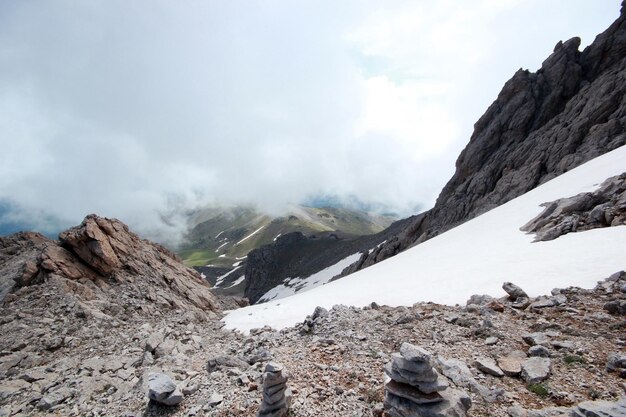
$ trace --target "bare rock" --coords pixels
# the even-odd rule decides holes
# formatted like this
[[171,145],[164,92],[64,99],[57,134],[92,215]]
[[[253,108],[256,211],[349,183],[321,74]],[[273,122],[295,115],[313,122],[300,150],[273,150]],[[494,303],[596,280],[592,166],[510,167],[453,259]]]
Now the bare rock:
[[501,370],[493,359],[485,357],[480,357],[475,360],[473,364],[475,368],[484,373],[498,377],[504,376],[503,370]]
[[521,288],[515,284],[514,284],[510,282],[505,282],[502,287],[509,296],[510,300],[515,301],[521,298],[529,298],[528,294]]
[[184,396],[172,379],[167,375],[160,373],[153,373],[148,376],[148,397],[149,399],[165,405],[172,406],[177,405],[183,401]]
[[551,370],[551,363],[550,359],[546,358],[538,357],[531,357],[522,362],[522,370],[521,375],[523,380],[529,384],[533,384],[541,382],[545,380],[549,377]]

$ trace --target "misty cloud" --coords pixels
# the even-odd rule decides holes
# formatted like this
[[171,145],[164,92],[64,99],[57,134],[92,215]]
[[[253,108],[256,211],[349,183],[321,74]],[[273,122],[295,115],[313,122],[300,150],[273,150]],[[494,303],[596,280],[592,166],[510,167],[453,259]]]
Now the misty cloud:
[[9,209],[0,215],[4,221],[25,222],[43,230],[75,224],[90,212],[117,217],[146,234],[167,237],[184,226],[181,210],[212,202],[250,202],[273,213],[317,195],[344,196],[384,204],[402,214],[432,203],[454,169],[454,159],[470,137],[472,125],[495,97],[504,82],[520,67],[538,68],[558,40],[580,35],[586,45],[618,15],[620,1],[479,1],[469,6],[463,1],[425,2],[328,2],[226,2],[110,1],[78,2],[61,0],[5,2],[0,5],[0,200]]

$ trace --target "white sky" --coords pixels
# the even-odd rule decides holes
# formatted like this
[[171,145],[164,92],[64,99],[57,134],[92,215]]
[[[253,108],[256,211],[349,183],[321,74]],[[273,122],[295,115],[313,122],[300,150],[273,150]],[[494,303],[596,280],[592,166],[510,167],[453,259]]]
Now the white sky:
[[180,226],[175,215],[166,227],[160,215],[207,202],[251,202],[274,212],[315,195],[355,196],[364,201],[383,203],[406,215],[418,206],[429,207],[454,170],[454,161],[470,137],[475,122],[518,68],[538,69],[558,41],[580,35],[585,46],[619,16],[620,0],[524,0],[360,1],[134,1],[119,0],[87,1],[0,1],[0,200],[18,208],[5,216],[45,229],[44,214],[66,225],[76,224],[89,212],[120,218],[145,234],[174,232]]

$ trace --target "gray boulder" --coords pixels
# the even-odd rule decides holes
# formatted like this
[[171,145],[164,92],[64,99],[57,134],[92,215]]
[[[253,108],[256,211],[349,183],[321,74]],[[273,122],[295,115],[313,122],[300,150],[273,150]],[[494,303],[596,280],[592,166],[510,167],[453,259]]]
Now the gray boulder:
[[507,282],[503,283],[502,287],[512,301],[515,301],[521,298],[529,298],[528,294],[521,288],[515,284],[514,284],[510,282]]
[[160,373],[151,373],[148,377],[148,398],[161,404],[172,406],[180,404],[184,397],[182,393],[172,379],[167,375]]
[[522,362],[522,369],[521,376],[524,381],[530,384],[535,384],[541,382],[545,380],[549,377],[551,370],[551,362],[549,358],[537,357],[531,357]]

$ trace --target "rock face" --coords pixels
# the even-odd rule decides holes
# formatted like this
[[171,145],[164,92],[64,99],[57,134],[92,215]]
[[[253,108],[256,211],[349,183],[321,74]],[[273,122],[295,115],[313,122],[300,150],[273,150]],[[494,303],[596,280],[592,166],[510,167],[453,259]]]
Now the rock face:
[[582,193],[572,197],[560,199],[556,201],[542,204],[547,208],[535,218],[521,228],[521,230],[536,234],[535,241],[546,241],[555,239],[562,235],[573,232],[578,232],[597,228],[622,225],[626,224],[626,173],[608,179],[602,183],[598,189],[592,192]]
[[307,277],[356,253],[364,252],[379,244],[392,235],[403,229],[404,225],[403,220],[395,223],[382,232],[372,235],[357,237],[339,232],[321,232],[314,235],[305,235],[299,232],[294,232],[279,236],[273,244],[266,245],[249,252],[245,268],[246,285],[244,294],[252,304],[258,302],[260,298],[272,288],[283,283],[286,278],[301,277]]
[[[344,270],[345,275],[379,262],[521,195],[541,184],[595,157],[626,144],[626,15],[622,6],[621,16],[590,45],[579,52],[580,38],[573,38],[565,42],[558,42],[553,51],[536,73],[520,69],[505,85],[495,101],[475,125],[470,141],[456,161],[456,172],[443,189],[432,209],[407,220],[406,228]],[[600,216],[600,207],[592,214]]]
[[19,297],[23,292],[38,289],[33,285],[53,283],[75,299],[74,310],[78,317],[125,314],[129,312],[139,312],[155,314],[162,309],[185,309],[202,314],[218,310],[218,306],[207,285],[195,271],[182,265],[176,256],[161,246],[139,238],[118,220],[89,215],[82,224],[60,234],[58,243],[35,233],[20,233],[0,238],[0,300],[9,303]]
[[431,353],[419,347],[403,342],[399,353],[392,354],[392,361],[385,366],[385,372],[391,380],[385,384],[385,396],[384,407],[388,416],[393,417],[427,416],[432,417],[464,417],[471,404],[470,398],[463,392],[448,388],[447,380],[438,373],[433,367],[434,361]]
[[257,414],[258,417],[282,417],[287,415],[291,402],[291,391],[285,386],[289,376],[284,374],[282,364],[271,362],[265,366],[265,372],[263,375],[263,398],[262,403]]

